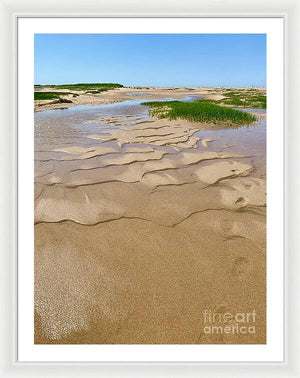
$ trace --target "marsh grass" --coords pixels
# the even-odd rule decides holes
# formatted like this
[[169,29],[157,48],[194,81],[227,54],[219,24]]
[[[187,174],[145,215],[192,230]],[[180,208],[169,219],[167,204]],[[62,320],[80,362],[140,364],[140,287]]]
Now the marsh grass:
[[34,100],[46,100],[59,99],[61,95],[68,95],[73,93],[57,92],[41,92],[37,91],[35,92],[34,93]]
[[228,105],[239,106],[253,108],[259,108],[266,109],[266,96],[260,91],[256,89],[252,88],[250,89],[246,89],[238,91],[230,91],[226,90],[224,94],[225,98],[214,102],[216,103]]
[[106,91],[110,89],[113,89],[111,88],[100,88],[96,90],[89,90],[84,93],[86,94],[98,94]]
[[[86,91],[85,94],[98,94],[102,92],[98,90],[88,90],[90,91]],[[103,90],[106,91],[106,90],[107,89]]]
[[168,118],[172,120],[179,118],[188,120],[193,122],[214,123],[220,123],[228,125],[252,124],[256,119],[254,116],[248,113],[237,110],[227,107],[217,105],[210,100],[198,100],[193,102],[165,101],[144,102],[142,105],[150,106],[150,112],[159,118]]
[[230,105],[241,106],[245,106],[245,102],[240,97],[236,96],[233,96],[227,99],[223,99],[218,101],[218,103]]

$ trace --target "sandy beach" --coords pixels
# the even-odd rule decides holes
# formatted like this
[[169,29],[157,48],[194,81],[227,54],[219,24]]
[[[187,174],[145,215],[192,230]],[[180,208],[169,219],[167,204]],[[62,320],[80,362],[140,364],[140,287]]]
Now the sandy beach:
[[[148,107],[140,104],[145,100],[172,98],[177,99],[202,98],[219,100],[224,97],[224,88],[153,88],[147,89],[119,88],[95,95],[81,94],[75,97],[67,96],[73,102],[56,104],[51,100],[35,101],[35,344],[262,344],[266,341],[266,113],[260,109],[244,109],[257,117],[257,121],[251,125],[231,128],[218,124],[162,119],[150,115]],[[225,332],[206,333],[205,310],[222,315],[255,312],[255,333]],[[235,318],[229,325],[238,327],[239,321]]]

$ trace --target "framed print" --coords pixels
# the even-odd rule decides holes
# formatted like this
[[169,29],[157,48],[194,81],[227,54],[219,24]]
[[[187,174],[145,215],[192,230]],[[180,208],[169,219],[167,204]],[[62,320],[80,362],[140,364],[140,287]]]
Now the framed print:
[[[294,114],[287,106],[287,96],[291,96],[287,80],[288,26],[296,28],[295,21],[288,21],[286,14],[187,14],[147,13],[141,14],[109,13],[104,8],[97,14],[20,14],[15,9],[10,31],[15,39],[5,43],[14,45],[14,66],[3,66],[3,72],[11,70],[11,80],[3,79],[14,99],[10,111],[2,112],[14,127],[4,133],[14,148],[3,148],[10,163],[4,169],[12,188],[3,213],[11,226],[5,249],[12,252],[3,266],[11,265],[11,299],[6,292],[6,303],[13,302],[10,313],[11,333],[4,331],[11,344],[11,352],[3,352],[7,372],[14,375],[77,376],[162,376],[211,374],[245,376],[297,376],[297,366],[287,348],[294,350],[293,337],[287,340],[287,272],[286,195],[293,196],[286,187],[287,114]],[[290,318],[297,334],[296,312]],[[8,21],[10,10],[4,7],[3,19]],[[294,145],[292,141],[287,152],[292,155]],[[296,259],[289,277],[294,278]],[[9,281],[8,270],[2,276]]]
[[[19,214],[19,358],[32,360],[36,350],[43,360],[54,359],[90,360],[100,353],[103,359],[198,360],[201,354],[206,361],[222,351],[220,358],[225,360],[224,344],[232,346],[235,359],[282,359],[282,322],[282,256],[279,252],[270,259],[266,253],[266,207],[267,175],[270,182],[282,176],[282,139],[279,133],[268,133],[266,113],[267,98],[270,121],[282,130],[282,63],[283,19],[182,19],[180,28],[176,19],[103,19],[100,26],[98,19],[50,19],[18,19],[19,115],[19,165],[20,169]],[[271,184],[268,196],[270,213],[268,220],[269,246],[282,244],[282,190]],[[34,114],[26,91],[33,78],[27,73],[34,59]],[[34,177],[29,178],[27,168],[34,158]],[[34,117],[34,128],[30,134],[22,122],[32,122]],[[21,249],[29,244],[33,255],[31,259]],[[270,282],[267,317],[266,273]],[[27,199],[34,188],[34,205]],[[266,175],[266,160],[273,162]],[[185,79],[183,66],[190,67]],[[97,76],[108,76],[98,84]],[[267,60],[277,63],[266,68]],[[31,295],[34,286],[34,302],[30,304]],[[266,139],[270,156],[266,157]],[[276,287],[276,301],[271,298]],[[177,45],[184,50],[178,55]],[[25,222],[31,213],[32,222]],[[271,170],[276,160],[276,171]],[[155,21],[155,33],[151,32]]]

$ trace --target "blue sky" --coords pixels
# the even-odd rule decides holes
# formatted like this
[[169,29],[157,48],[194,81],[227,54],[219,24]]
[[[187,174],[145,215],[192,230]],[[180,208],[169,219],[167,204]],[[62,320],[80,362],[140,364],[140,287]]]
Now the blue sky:
[[262,34],[35,34],[35,84],[58,84],[104,82],[116,82],[128,86],[266,86],[266,36]]

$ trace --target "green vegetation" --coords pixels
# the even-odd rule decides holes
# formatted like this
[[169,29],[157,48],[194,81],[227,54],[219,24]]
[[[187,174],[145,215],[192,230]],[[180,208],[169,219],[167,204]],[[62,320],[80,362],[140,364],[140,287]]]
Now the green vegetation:
[[104,92],[112,88],[104,89],[106,88],[101,88],[103,89],[94,90],[90,90],[85,92],[85,94],[98,94],[102,92]]
[[148,89],[152,89],[149,87],[135,86],[129,88],[134,89],[143,90],[146,89],[144,90]]
[[119,88],[123,87],[123,85],[116,83],[79,83],[77,84],[73,84],[53,85],[37,85],[34,87],[43,88],[65,89],[72,90],[84,91],[91,90],[106,91],[110,89]]
[[266,109],[267,106],[266,101],[266,96],[262,95],[257,95],[252,97],[246,101],[247,105],[248,106],[254,108],[261,108]]
[[226,91],[224,94],[225,98],[221,100],[214,102],[227,105],[239,106],[253,108],[261,108],[266,109],[266,96],[260,91],[256,89],[252,88],[251,89],[247,89],[236,91],[226,89]]
[[210,100],[198,100],[193,102],[165,101],[144,102],[142,105],[150,106],[150,112],[159,118],[164,118],[175,119],[180,118],[195,122],[202,122],[207,123],[207,122],[227,124],[230,125],[249,124],[257,120],[254,116],[248,113],[215,104]]
[[67,95],[71,93],[53,92],[45,92],[35,91],[34,94],[34,100],[44,100],[59,99],[61,95]]
[[235,96],[231,96],[233,97],[223,99],[218,101],[218,103],[226,104],[227,105],[242,106],[246,106],[244,101],[239,98],[241,97]]
[[40,90],[45,88],[58,89],[64,89],[76,91],[83,91],[86,93],[97,94],[111,89],[123,87],[121,84],[113,83],[92,83],[90,84],[83,83],[79,84],[75,84],[53,85],[36,85],[33,87],[37,90],[34,93],[34,100],[59,100],[59,102],[73,102],[66,99],[61,98],[61,96],[68,95],[72,95],[73,98],[79,96],[79,93],[65,92],[60,92],[50,91],[44,92]]
[[[64,98],[62,98],[59,96],[71,94],[73,93],[57,92],[40,92],[36,91],[38,92],[34,92],[34,100],[56,100],[52,103],[72,103],[72,101],[71,100]],[[74,98],[74,95],[73,96]]]
[[97,94],[101,92],[102,91],[94,90],[89,90],[91,91],[86,91],[85,94]]

